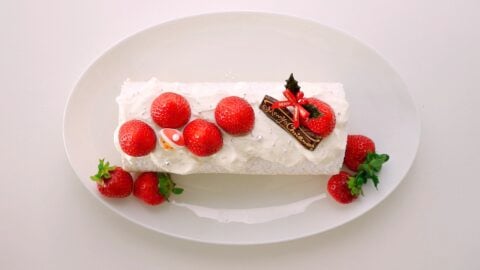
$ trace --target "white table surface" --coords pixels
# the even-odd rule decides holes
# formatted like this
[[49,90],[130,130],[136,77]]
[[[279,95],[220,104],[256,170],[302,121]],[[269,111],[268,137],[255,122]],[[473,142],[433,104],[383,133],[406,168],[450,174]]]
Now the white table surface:
[[[476,105],[480,100],[478,81],[480,77],[480,1],[374,1],[251,1],[167,1],[155,0],[13,1],[0,2],[0,121],[0,161],[2,172],[0,195],[0,269],[480,269],[480,219],[479,202],[480,178],[475,173],[480,161],[480,131]],[[413,167],[397,190],[376,208],[354,221],[334,230],[308,238],[279,244],[237,247],[210,245],[175,239],[147,230],[116,215],[94,199],[76,178],[66,158],[62,138],[62,119],[65,102],[72,87],[90,63],[118,41],[138,31],[168,20],[195,14],[232,10],[249,10],[277,12],[309,18],[349,33],[373,47],[391,63],[405,80],[420,111],[422,119],[422,132],[420,148]]]

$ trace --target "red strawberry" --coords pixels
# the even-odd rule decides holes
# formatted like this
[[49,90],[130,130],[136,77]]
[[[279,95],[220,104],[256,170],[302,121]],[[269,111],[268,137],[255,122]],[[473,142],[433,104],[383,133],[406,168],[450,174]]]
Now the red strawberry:
[[160,95],[152,102],[151,109],[151,116],[154,122],[158,125],[163,128],[179,128],[186,124],[190,118],[191,114],[190,106],[187,100],[182,96],[178,94],[170,92],[165,92]]
[[309,118],[303,122],[304,127],[305,126],[316,134],[326,138],[333,130],[335,126],[336,122],[335,114],[332,108],[326,103],[315,98],[307,98],[307,102],[304,106],[310,113]]
[[121,149],[127,154],[131,156],[137,157],[147,155],[155,149],[156,143],[156,136],[154,131],[149,125],[142,121],[138,120],[131,120],[126,122],[120,127],[119,132],[119,141]]
[[339,203],[346,204],[350,203],[358,197],[358,195],[353,195],[349,187],[348,183],[351,177],[348,173],[342,171],[338,174],[334,175],[328,180],[327,189],[330,195]]
[[223,140],[221,132],[218,127],[214,124],[205,120],[201,119],[196,119],[188,124],[184,129],[183,134],[186,147],[194,154],[198,156],[208,156],[213,154],[217,152],[222,148],[223,144]]
[[222,99],[217,105],[215,112],[215,119],[218,125],[226,132],[232,135],[244,135],[250,132],[253,128],[255,120],[254,112],[252,107],[246,100],[239,97],[234,96],[230,96]]
[[354,171],[357,171],[360,164],[362,164],[366,159],[368,153],[375,153],[375,145],[373,141],[369,138],[365,136],[361,135],[348,135],[344,160],[344,164],[350,169]]
[[168,199],[171,193],[177,194],[181,194],[183,191],[183,189],[175,187],[176,185],[171,179],[170,175],[166,173],[144,172],[138,176],[134,184],[134,195],[141,200],[150,205],[157,205],[163,202]]
[[97,182],[97,187],[100,193],[107,197],[116,198],[121,198],[129,196],[131,194],[133,187],[133,180],[131,175],[120,167],[110,166],[109,162],[104,163],[104,158],[99,160],[98,170],[97,174],[90,177],[93,181]]
[[378,173],[381,171],[383,164],[389,160],[389,154],[379,154],[375,153],[375,143],[369,138],[362,135],[348,135],[344,163],[351,170],[356,171],[355,175],[352,176],[345,172],[341,172],[338,174],[331,177],[328,182],[327,187],[328,191],[334,199],[341,203],[350,203],[360,195],[363,195],[363,190],[362,188],[370,178],[375,188],[377,188],[379,181]]

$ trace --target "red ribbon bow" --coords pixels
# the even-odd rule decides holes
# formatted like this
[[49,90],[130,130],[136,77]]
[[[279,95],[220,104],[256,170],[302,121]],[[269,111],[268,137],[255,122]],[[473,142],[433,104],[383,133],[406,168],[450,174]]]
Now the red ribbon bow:
[[273,109],[283,108],[291,106],[294,106],[294,127],[297,128],[300,126],[300,119],[303,120],[309,119],[308,118],[310,114],[302,105],[306,104],[307,102],[303,97],[305,96],[304,95],[302,91],[298,91],[298,92],[295,96],[290,90],[286,89],[283,93],[283,95],[288,99],[284,101],[278,101],[273,103],[272,106]]

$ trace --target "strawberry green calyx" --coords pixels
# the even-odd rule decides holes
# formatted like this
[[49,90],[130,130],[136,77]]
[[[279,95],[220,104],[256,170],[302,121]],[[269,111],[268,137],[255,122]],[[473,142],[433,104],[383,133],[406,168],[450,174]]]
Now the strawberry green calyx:
[[298,81],[294,79],[293,73],[291,73],[289,78],[286,81],[286,83],[285,88],[287,89],[295,95],[300,91],[300,86],[298,85]]
[[166,173],[157,173],[158,181],[158,188],[160,192],[165,198],[169,202],[169,198],[172,193],[177,195],[181,194],[184,190],[181,188],[176,187],[176,183],[172,181],[170,174]]
[[362,186],[368,182],[368,179],[371,179],[376,189],[379,183],[379,179],[377,174],[381,169],[383,164],[389,160],[389,156],[386,154],[368,153],[366,158],[364,162],[359,166],[358,171],[354,176],[349,177],[348,186],[353,196],[363,195]]
[[303,104],[305,105],[301,105],[311,114],[309,114],[309,118],[317,118],[322,116],[322,113],[318,110],[316,106],[312,104]]
[[115,170],[116,167],[114,166],[110,166],[110,164],[107,160],[107,162],[105,162],[105,159],[99,159],[98,170],[97,174],[94,175],[90,177],[91,179],[92,180],[100,184],[102,184],[104,180],[104,179],[108,179],[111,177],[110,172],[114,170]]

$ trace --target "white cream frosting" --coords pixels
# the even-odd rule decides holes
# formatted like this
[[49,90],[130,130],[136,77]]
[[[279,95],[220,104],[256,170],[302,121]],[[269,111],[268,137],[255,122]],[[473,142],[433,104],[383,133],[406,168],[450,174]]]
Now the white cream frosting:
[[336,126],[332,133],[327,137],[323,139],[314,151],[307,150],[295,139],[266,116],[258,107],[266,94],[284,101],[282,94],[284,87],[282,82],[194,83],[181,83],[161,82],[154,78],[146,82],[133,82],[128,80],[123,84],[120,96],[116,100],[119,106],[119,126],[126,121],[133,119],[140,119],[151,125],[157,133],[161,129],[153,121],[150,116],[150,105],[155,98],[163,92],[174,92],[180,94],[186,98],[191,106],[192,114],[191,120],[198,118],[202,118],[215,123],[214,110],[217,103],[226,96],[238,96],[247,100],[253,107],[255,114],[255,124],[251,134],[239,137],[234,137],[222,131],[224,145],[218,153],[208,157],[198,157],[189,152],[187,148],[176,149],[172,151],[164,150],[159,144],[152,153],[142,157],[131,157],[122,152],[118,143],[118,126],[115,131],[114,138],[115,146],[121,154],[125,169],[133,171],[166,171],[179,174],[204,173],[280,174],[334,174],[338,172],[342,165],[347,136],[346,129],[348,118],[348,103],[345,98],[345,94],[341,83],[316,83],[300,82],[301,88],[306,97],[315,97],[329,104],[334,110],[336,117]]

